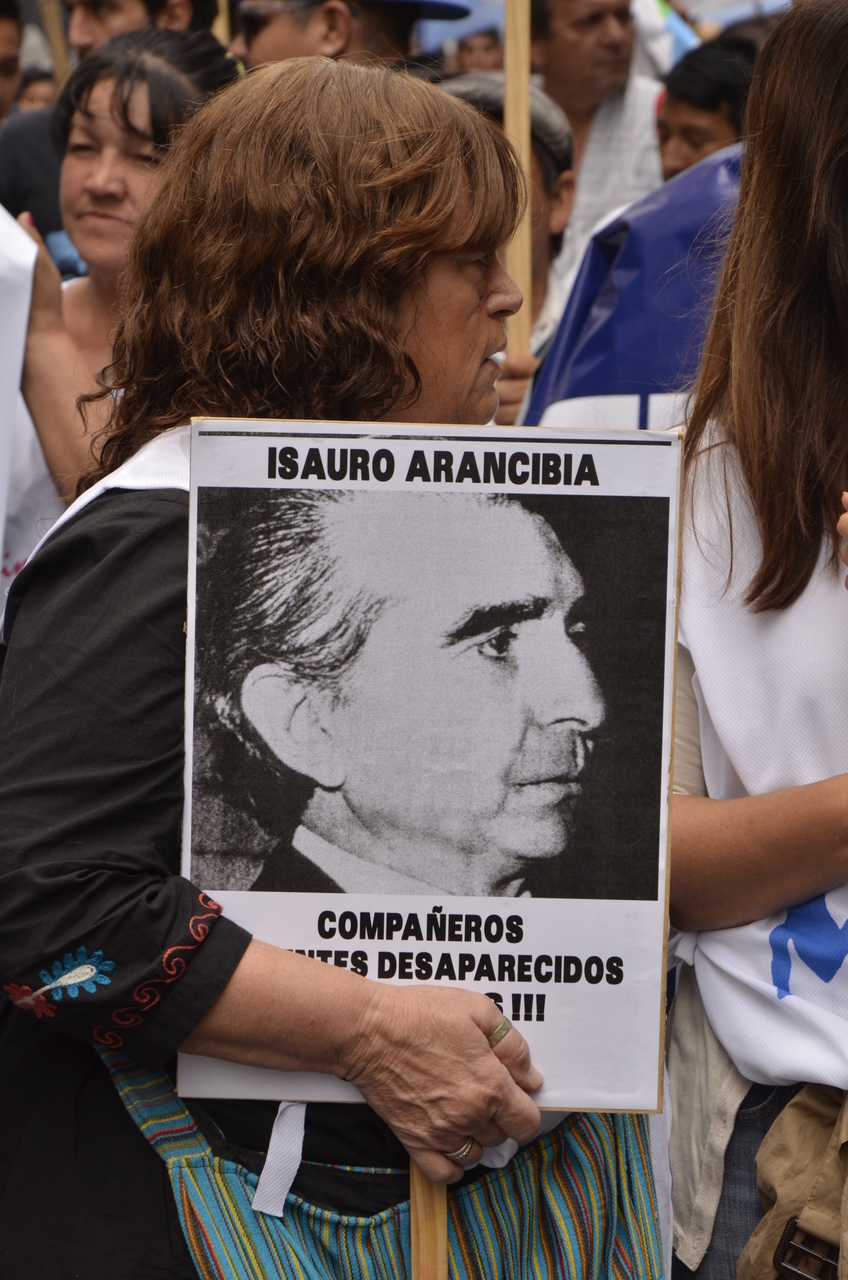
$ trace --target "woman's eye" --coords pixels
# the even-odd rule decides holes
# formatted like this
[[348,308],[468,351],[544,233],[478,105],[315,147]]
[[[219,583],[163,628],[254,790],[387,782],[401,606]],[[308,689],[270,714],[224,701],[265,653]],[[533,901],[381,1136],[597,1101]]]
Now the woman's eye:
[[92,143],[72,143],[67,148],[68,152],[75,155],[86,155],[95,154],[96,149]]
[[504,628],[486,639],[477,646],[478,651],[485,657],[493,659],[501,659],[509,656],[511,647],[518,635],[513,628]]

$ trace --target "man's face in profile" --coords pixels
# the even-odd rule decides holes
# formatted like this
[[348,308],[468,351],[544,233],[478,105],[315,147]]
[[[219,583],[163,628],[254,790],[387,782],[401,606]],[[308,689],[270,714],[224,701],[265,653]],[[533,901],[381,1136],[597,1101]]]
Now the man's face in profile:
[[339,786],[318,788],[304,818],[305,824],[338,846],[458,894],[507,893],[528,859],[553,857],[567,847],[571,819],[590,745],[587,738],[603,719],[602,697],[580,645],[581,628],[574,611],[583,594],[582,580],[546,522],[513,503],[493,504],[468,496],[384,494],[337,505],[328,511],[328,536],[347,600],[354,595],[383,602],[366,640],[343,680],[339,698],[326,711],[322,730],[337,762]]

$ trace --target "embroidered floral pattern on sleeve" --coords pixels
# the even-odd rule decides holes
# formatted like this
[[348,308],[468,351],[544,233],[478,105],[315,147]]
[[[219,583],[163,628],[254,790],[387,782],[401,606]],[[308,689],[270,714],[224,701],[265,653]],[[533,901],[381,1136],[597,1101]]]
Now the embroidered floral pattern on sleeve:
[[62,1002],[64,992],[72,999],[77,999],[81,990],[95,995],[98,986],[109,985],[112,981],[108,975],[115,969],[115,961],[104,959],[102,950],[97,950],[90,957],[85,947],[81,945],[75,953],[67,952],[62,960],[54,960],[50,970],[41,969],[39,975],[44,985],[34,991],[30,986],[12,983],[6,984],[3,989],[15,1005],[22,1010],[32,1010],[38,1018],[55,1016],[55,1010],[47,998],[49,992],[54,1002]]

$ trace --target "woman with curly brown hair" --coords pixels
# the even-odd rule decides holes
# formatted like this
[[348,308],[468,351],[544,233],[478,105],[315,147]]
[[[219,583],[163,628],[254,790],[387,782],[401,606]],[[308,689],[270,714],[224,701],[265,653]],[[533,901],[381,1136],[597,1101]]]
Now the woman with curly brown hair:
[[[202,109],[175,143],[157,202],[145,212],[134,239],[109,389],[117,393],[95,466],[78,500],[18,578],[8,604],[0,708],[6,752],[0,768],[0,937],[3,1097],[17,1099],[0,1131],[0,1253],[12,1275],[150,1280],[152,1276],[398,1276],[409,1271],[408,1154],[433,1178],[451,1183],[450,1248],[454,1275],[512,1275],[660,1274],[642,1121],[629,1117],[541,1117],[530,1095],[541,1083],[523,1039],[487,998],[458,991],[400,990],[253,940],[177,872],[183,791],[184,636],[187,538],[187,419],[193,415],[485,423],[497,406],[495,354],[521,297],[498,257],[524,205],[523,183],[509,143],[484,118],[430,86],[398,74],[308,58],[261,72]],[[369,1105],[309,1105],[302,1164],[279,1213],[250,1207],[274,1131],[277,1103],[177,1100],[165,1067],[177,1049],[275,1069],[320,1071],[354,1081]],[[514,1155],[504,1168],[475,1167],[484,1147],[511,1139]],[[123,1110],[98,1048],[106,1060],[140,1132]],[[80,1214],[92,1194],[98,1209],[94,1228]]]

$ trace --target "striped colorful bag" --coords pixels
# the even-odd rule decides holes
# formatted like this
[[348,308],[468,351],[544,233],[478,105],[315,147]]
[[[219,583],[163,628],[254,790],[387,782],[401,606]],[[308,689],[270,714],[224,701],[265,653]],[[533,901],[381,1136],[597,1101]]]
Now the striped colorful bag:
[[[638,1116],[573,1113],[558,1128],[521,1150],[505,1168],[493,1170],[476,1182],[449,1192],[449,1268],[451,1280],[537,1280],[540,1276],[576,1280],[661,1280],[663,1269],[645,1120]],[[409,1204],[403,1203],[372,1217],[350,1216],[319,1208],[290,1193],[282,1217],[252,1211],[258,1175],[215,1155],[165,1073],[140,1068],[117,1053],[101,1052],[129,1114],[167,1165],[185,1238],[201,1280],[408,1280],[410,1249]]]

